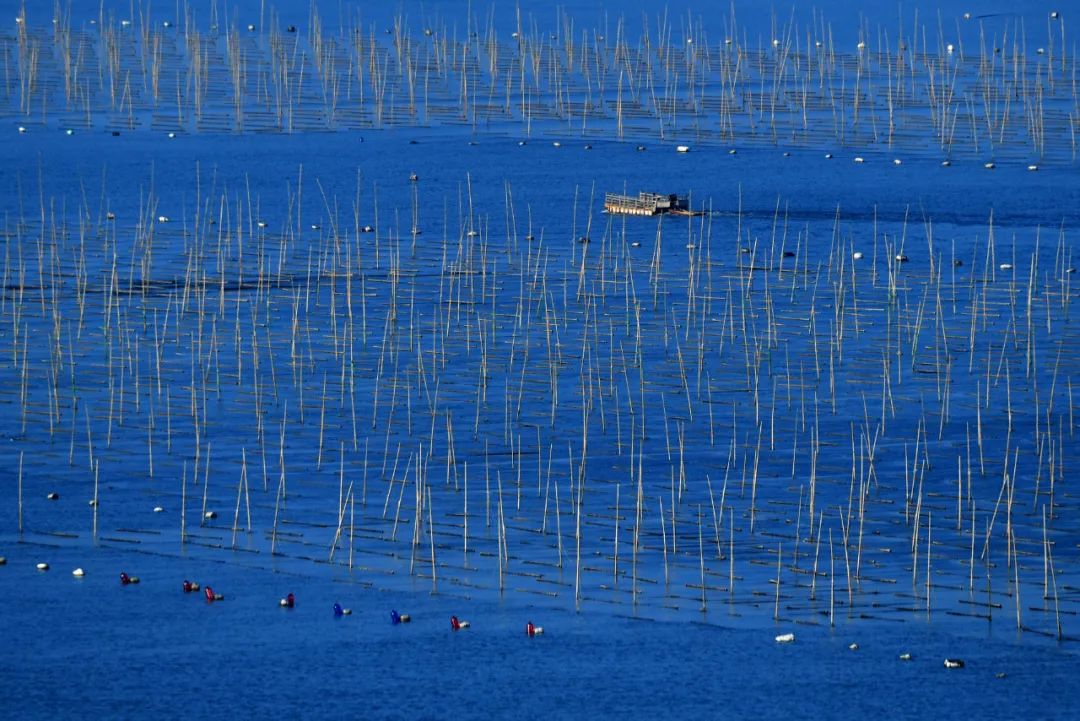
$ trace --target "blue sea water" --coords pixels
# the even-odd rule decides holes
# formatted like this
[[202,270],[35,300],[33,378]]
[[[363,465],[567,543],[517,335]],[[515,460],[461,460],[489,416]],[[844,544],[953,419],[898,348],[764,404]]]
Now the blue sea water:
[[[21,718],[166,716],[259,718],[282,714],[307,718],[551,718],[616,718],[647,713],[668,717],[813,718],[867,715],[914,719],[937,713],[995,718],[1073,719],[1079,708],[1070,690],[1076,671],[1076,653],[985,628],[958,633],[943,619],[895,623],[867,622],[836,629],[793,626],[796,642],[778,645],[771,638],[785,626],[745,628],[718,616],[683,622],[653,622],[595,612],[535,612],[517,602],[473,603],[423,593],[385,593],[312,577],[176,559],[165,560],[113,549],[94,550],[82,580],[69,577],[67,567],[86,552],[51,554],[54,569],[42,574],[28,562],[46,549],[19,547],[4,572],[7,601],[0,625],[7,648],[1,663],[4,712]],[[183,594],[178,580],[187,575],[211,583],[226,599],[209,605],[199,593]],[[140,584],[121,587],[114,568],[139,569]],[[412,623],[394,626],[388,621],[391,607],[412,613]],[[526,619],[545,627],[544,635],[529,639],[523,631]],[[469,630],[450,631],[450,613],[472,621]],[[296,608],[278,608],[277,597],[296,591]],[[330,609],[337,600],[354,612],[335,619]],[[945,657],[963,658],[964,669],[943,669]]]
[[[56,261],[60,274],[93,278],[86,333],[73,340],[78,292],[67,283],[56,299],[10,275],[0,334],[2,421],[0,568],[0,711],[13,718],[207,716],[340,718],[888,717],[1075,718],[1078,507],[1069,481],[1074,462],[1071,385],[1080,370],[1068,303],[1078,292],[1054,274],[1067,268],[1079,206],[1075,159],[1052,153],[1046,164],[1019,143],[992,155],[964,150],[948,168],[934,145],[705,139],[686,155],[672,152],[682,136],[615,138],[609,124],[585,135],[549,124],[528,136],[518,124],[375,127],[328,132],[181,132],[170,139],[149,120],[111,136],[105,112],[66,135],[74,111],[28,120],[9,111],[0,156],[6,259],[42,279],[39,226],[68,228]],[[802,500],[812,468],[791,394],[819,392],[825,410],[828,380],[790,379],[819,356],[804,329],[811,306],[824,317],[849,311],[829,264],[830,248],[864,249],[884,278],[890,246],[913,256],[900,284],[906,333],[929,295],[928,235],[940,259],[964,258],[945,297],[961,310],[937,314],[959,369],[975,353],[980,371],[956,376],[956,409],[936,433],[940,401],[933,377],[901,363],[897,406],[882,437],[863,575],[850,608],[841,551],[813,575]],[[859,291],[869,327],[847,345],[848,364],[839,363],[840,407],[821,416],[824,528],[841,538],[858,433],[869,397],[880,406],[880,346],[891,350],[884,281]],[[188,315],[168,326],[196,258],[214,272],[204,215],[249,232],[245,242],[284,266],[283,291],[228,292],[218,360],[190,357],[194,338],[218,338]],[[327,284],[307,280],[334,224],[354,225],[353,202],[360,222],[377,224],[384,256],[374,261],[369,236],[350,237],[365,259],[352,288],[370,302],[367,335],[355,346],[363,437],[354,448],[336,329],[330,343],[328,308],[344,311]],[[412,339],[387,341],[394,278],[409,290],[409,317],[449,328],[419,337],[450,346],[438,393],[472,484],[465,492],[443,444],[427,467],[434,498],[419,552],[411,548],[416,473],[389,469],[424,451],[432,393]],[[766,292],[776,293],[783,341],[768,356],[778,451],[762,453],[757,507],[746,482],[764,431],[746,389],[744,327],[735,332],[739,279],[754,289],[749,334],[769,332]],[[609,389],[604,425],[591,410],[587,492],[575,485],[581,432],[580,367],[604,373],[633,354],[630,287],[644,309],[648,436],[625,375],[627,394]],[[714,328],[702,367],[715,375],[717,441],[705,392],[687,416],[675,369],[692,358],[686,285],[703,260],[686,246],[709,247],[717,278],[702,316]],[[1009,465],[1009,442],[1020,445],[1019,588],[1013,584],[1000,526],[969,587],[967,523],[987,524]],[[578,29],[647,24],[698,16],[718,43],[729,7],[565,4]],[[604,192],[679,191],[717,212],[705,219],[628,222],[598,212]],[[933,28],[937,6],[833,2],[822,8],[843,41],[853,45],[862,21],[874,31],[919,17]],[[921,442],[934,537],[933,585],[910,555],[905,496]],[[609,416],[641,426],[647,499],[639,603],[629,600],[634,455]],[[962,531],[952,529],[957,460],[965,449],[984,393],[988,473],[978,475]],[[426,23],[487,22],[485,9],[459,2],[362,9],[374,29],[405,13],[415,35]],[[742,247],[779,247],[782,236],[817,273],[746,281]],[[658,505],[676,494],[671,445],[685,431],[690,485],[678,508],[679,544],[667,584],[669,533]],[[997,3],[972,10],[990,34],[1023,24],[1034,40],[1051,8]],[[333,536],[341,513],[338,461],[358,488],[356,568]],[[808,22],[807,11],[737,6],[751,45],[767,44],[774,23]],[[53,315],[58,307],[78,378],[50,401]],[[479,276],[497,270],[490,286],[462,280],[470,320],[451,327],[439,279]],[[514,334],[520,293],[541,312],[562,316],[554,346],[536,329]],[[162,281],[165,292],[128,295],[107,313],[102,307],[113,263],[120,278]],[[145,386],[117,403],[130,420],[112,423],[113,349]],[[490,490],[507,483],[508,580],[504,587]],[[254,528],[232,529],[242,448],[247,453]],[[289,356],[290,320],[300,307],[314,333],[308,366]],[[582,599],[575,599],[574,487],[586,507]],[[1047,596],[1038,506],[1048,507],[1059,588]],[[730,469],[728,548],[723,527],[700,522]],[[490,399],[476,401],[480,336],[493,332]],[[279,533],[276,500],[280,422],[290,484]],[[162,349],[169,390],[152,392],[155,332],[172,333]],[[486,245],[465,251],[461,275],[439,271],[475,226]],[[942,25],[975,44],[978,30],[957,19],[968,7],[948,2]],[[1023,312],[1030,256],[1041,248],[1035,316]],[[574,299],[579,267],[587,270],[603,315]],[[268,354],[239,347],[240,322],[267,332]],[[276,374],[264,432],[255,429],[252,394],[271,394],[266,368]],[[517,359],[518,341],[563,374],[554,381]],[[212,604],[180,590],[184,577],[214,587],[226,600]],[[257,2],[217,8],[241,27],[263,10]],[[330,437],[323,463],[316,398],[328,394]],[[542,28],[566,34],[550,6],[525,4]],[[98,539],[91,532],[94,453],[101,463]],[[1038,338],[1034,379],[1023,374],[1025,326]],[[1047,448],[1055,453],[1060,495],[1045,501]],[[981,288],[983,314],[975,351],[963,348]],[[503,430],[514,393],[517,371],[525,401],[509,435]],[[933,330],[904,340],[924,358],[935,352]],[[1030,399],[1058,402],[1049,435]],[[230,237],[222,276],[246,270]],[[16,479],[23,475],[26,532],[17,532]],[[514,28],[513,8],[497,6],[493,21],[504,35]],[[77,28],[98,16],[98,8],[74,4],[70,13]],[[471,557],[461,546],[462,500],[469,504]],[[351,11],[320,7],[328,27],[348,23]],[[1019,271],[988,284],[983,274],[1005,260]],[[307,18],[308,3],[283,3],[280,19]],[[776,542],[786,556],[774,613]],[[546,422],[552,387],[570,399]],[[171,402],[171,448],[165,448],[163,397]],[[828,578],[837,580],[835,625],[830,625]],[[26,13],[42,27],[53,9],[30,5]],[[1055,639],[1054,600],[1060,600],[1065,639]],[[190,392],[197,362],[202,364],[202,400]],[[411,614],[412,624],[391,626],[390,608]],[[471,629],[451,632],[450,614],[471,620]],[[193,402],[205,421],[196,431],[185,406]],[[547,629],[542,638],[525,637],[528,619]],[[165,215],[152,243],[139,233]],[[923,582],[934,587],[930,613],[924,611]],[[561,519],[558,567],[551,526]],[[292,591],[298,607],[284,610],[276,602]],[[525,268],[547,282],[527,290]],[[965,659],[965,669],[943,669],[946,657]],[[107,208],[120,217],[113,230],[100,218]],[[180,542],[181,486],[188,536]],[[664,262],[650,285],[650,254]],[[592,234],[588,261],[576,239]],[[589,342],[595,330],[622,344]],[[334,619],[335,601],[354,612]],[[121,587],[121,570],[141,579]],[[527,227],[541,242],[526,250]],[[994,260],[983,254],[996,231]],[[178,13],[154,6],[157,20]],[[343,264],[326,261],[329,280]],[[221,517],[200,523],[204,507]]]

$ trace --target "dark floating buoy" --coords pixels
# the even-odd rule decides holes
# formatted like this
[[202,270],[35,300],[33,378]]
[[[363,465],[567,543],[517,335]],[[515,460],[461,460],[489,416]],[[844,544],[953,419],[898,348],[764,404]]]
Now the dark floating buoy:
[[582,236],[578,238],[577,242],[580,244],[586,244],[590,243],[590,239],[586,236]]
[[534,238],[533,234],[530,233],[526,235],[525,238],[528,241],[532,241],[535,239]]
[[184,593],[196,592],[200,590],[200,587],[198,583],[189,581],[190,580],[185,579],[183,583],[183,589]]
[[642,145],[638,145],[635,149],[639,152],[642,152],[646,150],[646,146]]
[[452,630],[456,631],[464,629],[469,628],[470,624],[468,621],[459,620],[457,616],[453,615],[450,620]]
[[964,668],[965,665],[963,660],[959,659],[954,659],[946,658],[944,661],[944,667],[946,668],[953,669]]
[[298,30],[297,29],[295,25],[289,25],[287,29],[288,34],[289,33],[294,33]]
[[295,604],[295,597],[293,593],[289,593],[285,598],[280,599],[279,604],[281,607],[288,608],[294,608]]
[[532,637],[543,634],[544,630],[542,627],[534,625],[531,620],[526,623],[526,632],[527,636]]
[[954,267],[962,267],[963,265],[963,261],[959,259],[954,259],[953,264]]
[[590,144],[586,144],[584,147],[585,150],[590,150],[592,149],[592,145]]
[[224,600],[223,594],[215,593],[211,586],[207,586],[204,591],[205,597],[207,602],[211,602]]
[[351,609],[347,609],[342,607],[339,603],[333,603],[333,613],[335,617],[347,616],[352,614]]
[[785,250],[783,253],[783,257],[786,258],[790,258],[795,257],[795,251]]
[[120,131],[116,130],[112,130],[114,131],[111,131],[111,136],[114,137],[119,137],[120,135]]
[[115,220],[115,216],[116,217],[114,213],[110,211],[109,210],[106,214],[106,219],[112,221],[110,220]]
[[417,182],[419,178],[417,174],[416,173],[412,173],[409,177],[410,182]]
[[397,625],[403,623],[408,623],[411,621],[411,617],[407,614],[400,614],[395,610],[391,610],[390,615],[392,625]]
[[120,572],[120,581],[122,585],[139,584],[139,578],[130,576],[124,572]]
[[418,141],[414,139],[410,139],[408,142],[409,145],[414,145],[418,144]]
[[909,260],[908,256],[902,254],[898,254],[894,257],[897,262],[904,263],[909,262]]
[[526,141],[522,140],[520,141],[518,141],[518,146],[524,146],[526,145]]
[[47,494],[46,498],[49,500],[56,501],[54,500],[59,500],[59,494],[55,492],[51,492]]

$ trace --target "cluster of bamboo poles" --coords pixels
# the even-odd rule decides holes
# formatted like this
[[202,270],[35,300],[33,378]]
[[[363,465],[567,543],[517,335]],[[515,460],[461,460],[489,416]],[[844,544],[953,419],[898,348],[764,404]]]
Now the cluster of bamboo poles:
[[[100,199],[20,198],[20,216],[6,219],[0,315],[5,436],[17,438],[18,524],[23,533],[24,492],[63,485],[65,498],[92,499],[92,539],[116,538],[151,496],[172,512],[165,547],[228,548],[336,563],[387,582],[400,571],[446,586],[655,607],[749,607],[769,595],[774,616],[833,622],[838,604],[849,616],[944,612],[989,617],[1008,598],[1020,628],[1062,634],[1062,618],[1076,613],[1076,504],[1066,481],[1075,457],[1073,392],[1077,337],[1070,323],[1072,252],[1064,227],[1047,247],[1039,229],[1016,229],[1004,244],[993,216],[975,240],[940,239],[931,218],[910,227],[906,215],[865,221],[792,219],[779,201],[770,221],[738,211],[671,221],[596,216],[593,196],[559,208],[523,206],[511,186],[476,188],[466,176],[452,195],[414,187],[409,208],[390,207],[359,174],[346,207],[298,170],[281,202],[265,202],[244,182],[235,187],[195,169],[193,202],[166,215],[153,184],[133,195],[102,182]],[[34,531],[80,531],[79,515],[51,518],[35,503],[26,518]],[[232,523],[215,525],[216,509],[232,506]],[[189,528],[188,513],[197,509],[200,529]]]
[[0,89],[19,118],[47,124],[56,113],[64,124],[93,126],[101,115],[113,126],[166,128],[184,131],[284,131],[395,126],[464,125],[483,131],[694,140],[703,143],[763,143],[788,146],[874,146],[951,156],[1075,160],[1080,111],[1075,58],[1069,53],[1064,20],[1052,18],[1045,29],[1028,29],[1022,21],[956,20],[954,28],[913,15],[888,28],[861,20],[850,48],[835,40],[831,22],[817,13],[800,23],[793,12],[785,23],[772,16],[768,38],[738,22],[733,9],[715,29],[694,16],[643,18],[635,30],[621,17],[611,27],[583,28],[560,9],[550,27],[518,10],[510,26],[497,22],[493,11],[484,16],[425,21],[417,32],[403,14],[381,24],[356,17],[329,33],[314,2],[300,31],[269,10],[252,22],[232,20],[221,26],[214,3],[207,14],[185,2],[169,22],[143,4],[106,14],[104,3],[94,25],[73,26],[71,7],[57,0],[48,25],[23,11],[15,31],[0,35],[4,72]]

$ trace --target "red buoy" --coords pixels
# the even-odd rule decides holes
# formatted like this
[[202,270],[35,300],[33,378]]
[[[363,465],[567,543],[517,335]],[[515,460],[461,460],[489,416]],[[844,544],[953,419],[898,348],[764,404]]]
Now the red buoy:
[[207,602],[213,602],[215,599],[215,594],[211,586],[207,586],[204,591]]
[[453,615],[450,620],[452,631],[456,631],[460,630],[461,626],[460,622],[457,616]]
[[528,621],[526,625],[526,632],[529,637],[535,636],[535,627],[532,621]]
[[193,590],[191,582],[185,579],[183,582],[183,590],[185,593],[189,593]]
[[131,583],[131,578],[124,572],[120,572],[120,581],[122,585],[127,585]]

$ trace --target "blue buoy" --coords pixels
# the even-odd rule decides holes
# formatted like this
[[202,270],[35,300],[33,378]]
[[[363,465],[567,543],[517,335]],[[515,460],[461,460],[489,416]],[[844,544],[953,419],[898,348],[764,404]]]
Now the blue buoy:
[[393,625],[401,624],[401,617],[399,613],[395,610],[391,610],[390,615],[391,621]]
[[333,612],[336,617],[344,616],[344,610],[339,603],[333,603]]

